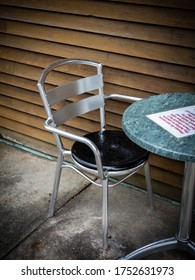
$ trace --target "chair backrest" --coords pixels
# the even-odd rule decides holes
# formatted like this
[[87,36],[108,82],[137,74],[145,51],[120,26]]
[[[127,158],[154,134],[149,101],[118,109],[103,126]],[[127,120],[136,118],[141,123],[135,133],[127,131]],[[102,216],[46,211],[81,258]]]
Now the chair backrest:
[[[54,126],[60,125],[73,118],[97,109],[100,109],[100,120],[102,130],[105,126],[104,105],[103,83],[102,70],[102,64],[93,61],[77,59],[62,59],[51,64],[43,71],[37,85],[48,117],[52,120]],[[57,71],[61,71],[60,67],[67,64],[80,65],[87,65],[92,67],[96,69],[95,75],[85,76],[74,81],[68,82],[64,84],[55,86],[54,88],[46,90],[47,78],[51,72],[55,71],[55,73],[62,73]],[[88,93],[95,90],[98,90],[98,94],[92,94],[82,99],[80,99],[75,102],[63,102],[75,96],[80,96],[81,94]],[[66,103],[61,106],[56,106],[57,104],[61,104]]]

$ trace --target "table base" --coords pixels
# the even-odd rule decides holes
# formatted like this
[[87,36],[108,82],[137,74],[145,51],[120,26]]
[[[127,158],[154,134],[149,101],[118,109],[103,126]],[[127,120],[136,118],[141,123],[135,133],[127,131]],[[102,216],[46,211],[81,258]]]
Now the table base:
[[126,260],[141,259],[143,258],[153,254],[168,250],[172,250],[176,249],[179,250],[186,251],[195,257],[195,244],[194,242],[190,240],[184,241],[181,240],[177,237],[171,237],[173,238],[169,238],[158,241],[147,245],[132,252],[126,256],[121,259]]
[[174,237],[161,240],[147,245],[132,252],[122,259],[126,260],[143,258],[152,254],[168,250],[177,249],[186,251],[195,256],[195,243],[190,240],[191,225],[192,219],[193,201],[194,197],[195,175],[195,163],[189,162],[185,163],[184,178],[182,196],[180,216],[179,229],[178,234]]
[[[174,94],[164,94],[156,96],[153,96],[147,99],[143,99],[133,104],[127,108],[123,116],[123,128],[128,137],[138,145],[145,149],[158,155],[181,161],[185,161],[185,165],[180,212],[179,224],[178,231],[175,237],[170,238],[158,241],[145,246],[127,255],[124,259],[135,259],[142,258],[151,254],[167,250],[174,249],[185,250],[195,256],[195,243],[190,240],[191,232],[192,219],[193,203],[195,187],[195,153],[194,136],[178,138],[174,137],[159,126],[147,118],[148,115],[159,112],[163,112],[193,105],[195,105],[195,94],[179,93]],[[152,131],[151,135],[149,131]]]

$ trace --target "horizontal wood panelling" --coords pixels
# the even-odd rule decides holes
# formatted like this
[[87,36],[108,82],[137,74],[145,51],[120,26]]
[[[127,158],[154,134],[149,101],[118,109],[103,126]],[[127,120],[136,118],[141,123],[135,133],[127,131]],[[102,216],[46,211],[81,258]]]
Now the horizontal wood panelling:
[[[27,90],[23,88],[19,88],[11,85],[10,84],[6,84],[0,83],[0,93],[4,95],[8,96],[17,100],[27,101],[28,102],[42,106],[41,100],[39,95],[33,91]],[[46,113],[45,116],[46,118]]]
[[[153,188],[154,192],[167,197],[174,200],[179,201],[180,201],[181,197],[181,189],[173,187],[171,184],[171,181],[167,184],[157,181],[153,178],[152,184],[153,182]],[[144,189],[145,189],[145,177],[139,174],[135,174],[129,178],[128,181],[131,184],[135,186],[138,186]]]
[[[0,80],[2,83],[9,84],[22,88],[28,89],[32,91],[36,89],[36,85],[37,81],[34,81],[32,80],[19,77],[0,72]],[[136,89],[126,88],[128,87],[123,87],[106,83],[104,89],[106,94],[107,93],[115,93],[124,94],[124,93],[131,96],[136,96],[141,98],[144,97],[148,97],[153,94],[151,94],[148,92],[140,91]],[[113,108],[113,104],[111,108],[116,110],[116,107]],[[40,93],[36,92],[37,95],[40,95],[38,94]]]
[[[0,0],[0,33],[1,38],[0,61],[1,65],[0,74],[0,96],[1,124],[3,131],[14,131],[24,136],[53,145],[54,141],[53,136],[46,132],[43,127],[45,114],[36,84],[44,67],[57,59],[64,58],[82,58],[102,62],[104,67],[104,93],[114,93],[125,94],[144,98],[156,94],[167,92],[195,92],[195,2],[190,0],[157,1],[147,0],[112,0],[108,1],[78,0],[72,1]],[[155,192],[178,200],[181,190],[184,163],[152,155],[150,159]],[[99,129],[99,115],[96,111],[74,120],[69,121],[67,130],[81,134]],[[112,100],[107,102],[106,106],[108,127],[112,129],[121,127],[121,119],[123,112],[130,103]],[[63,80],[70,81],[82,75],[81,70],[69,68],[65,75],[60,72],[55,72],[48,81],[47,88],[51,88]],[[144,187],[143,170],[139,175],[132,177],[129,181],[140,187]],[[67,147],[71,147],[71,141],[64,141]],[[88,73],[87,67],[83,72]]]
[[[120,2],[128,3],[141,4],[148,5],[152,5],[164,7],[178,8],[189,9],[195,9],[195,2],[192,0],[185,0],[187,1],[181,0],[162,0],[155,0],[155,3],[154,0],[121,0]],[[107,0],[109,1],[116,2],[114,1],[118,2],[118,0]]]
[[85,0],[63,1],[56,1],[48,0],[46,6],[44,1],[34,0],[27,1],[23,0],[9,0],[9,3],[5,0],[1,0],[1,3],[6,5],[15,6],[38,9],[45,10],[49,11],[90,16],[128,21],[138,22],[150,24],[156,24],[166,26],[171,26],[185,28],[194,28],[195,24],[195,20],[193,11],[189,10],[169,9],[171,8],[164,7],[137,5],[129,3],[127,4],[115,3],[102,0],[100,4],[99,1]]
[[167,158],[163,158],[163,160],[162,161],[162,157],[159,156],[154,154],[151,154],[150,159],[150,163],[154,166],[160,168],[164,170],[171,171],[177,174],[183,175],[184,163],[179,161],[175,161],[171,159]]
[[[28,91],[23,88],[19,87],[19,88],[14,86],[2,83],[0,83],[0,93],[6,96],[13,97],[20,100],[26,101],[30,103],[36,104],[42,106],[42,102],[38,93],[33,91],[28,90]],[[113,112],[115,117],[116,114],[122,115],[125,109],[127,108],[128,104],[126,103],[120,102],[120,103],[116,103],[116,101],[110,100],[106,102],[106,107],[107,111]]]
[[18,108],[22,112],[28,113],[28,114],[44,118],[45,117],[45,113],[42,107],[38,106],[34,104],[23,101],[13,98],[12,98],[5,96],[1,96],[0,103],[1,105],[17,110]]
[[[167,184],[171,184],[172,186],[182,188],[183,177],[180,175],[172,173],[174,172],[169,171],[165,170],[167,171],[154,167],[153,167],[151,171],[152,175],[155,180],[158,180]],[[159,180],[159,178],[163,178],[163,180]]]
[[2,6],[0,13],[0,17],[4,19],[8,19],[23,22],[33,23],[48,26],[64,28],[72,30],[78,30],[86,32],[91,32],[99,34],[111,35],[112,36],[132,39],[145,41],[162,43],[172,45],[191,47],[195,47],[195,41],[194,34],[192,30],[182,30],[178,28],[169,28],[161,26],[148,25],[133,23],[129,24],[129,22],[123,21],[103,19],[96,18],[83,16],[73,15],[66,14],[66,16],[60,13],[58,14],[42,11],[35,11],[27,9],[12,7],[12,13],[10,13],[10,7]]
[[[13,115],[19,113],[19,112],[14,111],[14,114],[11,114],[11,117],[6,117],[0,116],[0,126],[5,127],[10,130],[15,131],[22,134],[26,136],[30,136],[32,138],[43,141],[50,144],[55,145],[55,141],[53,136],[52,134],[47,132],[43,129],[41,129],[41,118],[40,121],[40,128],[32,126],[34,125],[33,117],[30,118],[26,117],[23,118],[24,113],[20,114],[20,118],[18,114],[18,117],[17,117],[19,121],[16,121],[13,117]],[[65,143],[67,148],[70,148],[72,144],[72,140],[61,141]],[[72,129],[69,131],[72,132],[76,130]],[[8,107],[8,113],[11,111]],[[1,110],[3,114],[2,106]],[[22,116],[22,122],[21,119],[20,119]]]
[[17,22],[13,23],[12,21],[6,21],[6,32],[10,34],[15,35],[43,40],[51,42],[55,42],[60,43],[67,45],[79,46],[90,49],[97,50],[105,51],[111,53],[119,53],[125,55],[144,58],[149,59],[160,61],[166,61],[170,63],[178,63],[182,65],[191,66],[195,66],[195,61],[194,54],[193,50],[184,48],[184,47],[165,45],[164,44],[158,45],[155,43],[128,39],[120,38],[109,36],[76,31],[68,30],[64,29],[60,29],[56,33],[56,28],[50,27],[41,26],[37,29],[37,25]]
[[10,107],[6,106],[7,107],[3,106],[0,105],[0,108],[2,117],[12,120],[16,122],[25,124],[36,128],[43,129],[42,119],[36,116],[33,116],[29,117],[29,114],[28,114],[23,111],[24,112],[13,110],[15,109],[11,109],[11,105]]
[[36,129],[33,127],[29,126],[29,122],[28,124],[24,124],[21,122],[17,122],[14,120],[13,120],[6,118],[0,117],[0,126],[5,127],[11,130],[16,131],[22,134],[29,136],[33,138],[38,139],[42,141],[48,141],[53,144],[55,143],[53,136],[49,133],[43,130]]
[[[109,83],[137,89],[151,92],[156,93],[171,92],[184,91],[188,91],[192,92],[195,91],[195,87],[194,84],[190,84],[178,82],[173,80],[169,80],[161,78],[149,76],[133,72],[124,71],[116,69],[110,68],[105,68],[104,70],[105,82],[109,82]],[[5,73],[15,75],[24,78],[34,79],[38,79],[40,75],[41,69],[38,69],[34,66],[19,63],[5,60],[1,60],[1,71]]]
[[[0,72],[0,82],[4,83],[8,85],[12,85],[20,88],[27,89],[33,91],[36,87],[37,81],[23,78],[15,76]],[[40,96],[38,92],[35,93],[39,96],[39,100],[40,100]]]
[[[38,128],[43,128],[43,123],[45,118],[46,120],[45,112],[42,107],[36,105],[31,103],[22,101],[14,98],[12,98],[5,96],[1,96],[0,100],[0,104],[8,108],[10,108],[14,110],[18,110],[19,107],[20,112],[22,112],[30,115],[29,117],[30,119],[30,116],[37,116],[43,119],[41,121],[41,126]],[[80,118],[72,120],[68,123],[69,126],[77,128],[80,127],[80,126],[81,121],[82,123],[83,128],[82,133],[86,133],[89,131],[99,130],[99,125],[96,120],[97,120],[97,116],[98,114],[94,112],[91,116],[91,121],[87,116],[84,118]],[[116,122],[116,126],[120,126],[120,122],[118,118],[116,116],[115,118]]]
[[[121,69],[132,72],[145,74],[150,76],[159,77],[175,81],[175,80],[183,82],[193,83],[194,81],[195,72],[194,68],[186,66],[180,66],[173,64],[151,61],[146,59],[142,59],[133,57],[126,57],[121,55],[115,54],[110,54],[109,59],[105,60],[104,67],[109,66],[107,67]],[[33,47],[32,44],[28,52],[26,47],[26,50],[20,50],[21,45],[19,43],[16,37],[12,38],[12,43],[10,43],[8,36],[2,36],[1,40],[3,45],[10,45],[16,48],[10,48],[2,47],[0,57],[4,59],[8,58],[11,61],[21,62],[21,63],[39,66],[43,67],[58,58],[56,57],[51,57],[52,53],[50,53],[49,46],[47,50],[48,57],[45,53],[43,60],[43,54],[37,54],[33,52]],[[104,61],[105,57],[104,53],[100,53],[97,59],[100,61]],[[22,40],[21,43],[22,45],[26,46],[26,40]],[[74,53],[77,53],[77,48],[76,48]],[[70,47],[72,51],[75,49]],[[56,45],[57,50],[59,45]],[[81,51],[81,48],[78,52]],[[106,82],[106,75],[105,80]]]
[[[121,55],[115,54],[109,54],[109,60],[105,61],[106,66],[113,68],[122,69],[128,71],[145,74],[147,75],[159,77],[185,82],[193,83],[194,81],[195,72],[194,68],[185,66],[186,67],[167,63],[151,61],[146,59],[142,59],[133,57],[126,57]],[[47,50],[48,53],[44,55],[44,62],[43,59],[43,55],[32,52],[32,49],[27,50],[20,50],[18,45],[13,43],[9,45],[16,48],[1,47],[1,52],[0,57],[4,59],[9,58],[10,61],[16,61],[22,63],[44,67],[45,63],[47,62],[49,63],[54,60],[51,53]],[[1,39],[3,44],[4,38],[5,40],[4,44],[8,43],[10,39],[6,40],[5,37]],[[104,59],[103,55],[100,54],[99,59],[100,61]],[[18,38],[13,38],[16,40]]]

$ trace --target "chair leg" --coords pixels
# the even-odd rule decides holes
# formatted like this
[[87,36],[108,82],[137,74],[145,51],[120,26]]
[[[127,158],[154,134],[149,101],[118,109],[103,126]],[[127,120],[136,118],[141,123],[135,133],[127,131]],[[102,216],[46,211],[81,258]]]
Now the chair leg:
[[53,190],[50,203],[49,208],[49,209],[48,217],[53,217],[55,208],[55,205],[57,197],[59,186],[60,179],[61,175],[62,166],[63,162],[63,156],[60,154],[59,154],[56,166],[55,176],[54,181]]
[[103,249],[107,250],[108,246],[108,216],[109,198],[109,193],[108,182],[108,178],[106,178],[102,180],[102,224],[103,242]]
[[145,173],[146,186],[147,190],[148,198],[149,202],[149,206],[150,210],[153,210],[154,209],[153,200],[153,195],[152,186],[151,175],[149,163],[147,162],[144,167]]

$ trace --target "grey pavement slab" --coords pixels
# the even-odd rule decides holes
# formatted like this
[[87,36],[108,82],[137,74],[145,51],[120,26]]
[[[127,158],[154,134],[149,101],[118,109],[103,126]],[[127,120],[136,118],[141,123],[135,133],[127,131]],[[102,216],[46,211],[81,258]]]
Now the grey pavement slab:
[[[55,169],[55,162],[23,151],[3,143],[0,143],[0,160],[1,164],[0,175],[0,258],[1,258],[26,237],[30,233],[34,230],[47,219],[48,207],[51,194]],[[74,173],[70,170],[63,170],[62,174],[62,178],[59,191],[58,201],[56,209],[59,209],[68,200],[86,187],[88,183],[80,176]]]
[[[70,201],[56,213],[55,217],[48,220],[40,226],[38,230],[34,232],[21,244],[6,257],[6,259],[20,259],[73,260],[85,260],[118,259],[124,256],[133,250],[156,240],[174,235],[177,229],[179,207],[173,205],[168,202],[155,199],[155,213],[148,210],[146,194],[129,188],[124,186],[118,186],[110,191],[110,229],[109,248],[106,252],[102,250],[101,221],[101,191],[96,187],[90,186]],[[165,252],[151,257],[155,259],[185,259],[191,257],[184,253],[172,252]]]

